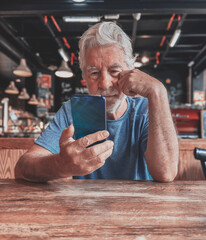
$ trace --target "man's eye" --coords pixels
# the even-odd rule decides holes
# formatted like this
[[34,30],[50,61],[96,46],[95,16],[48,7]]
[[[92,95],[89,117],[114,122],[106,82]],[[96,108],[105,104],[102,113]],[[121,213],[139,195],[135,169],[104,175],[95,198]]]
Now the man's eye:
[[111,70],[111,72],[110,70],[111,74],[115,75],[120,73],[119,72],[118,70]]
[[91,75],[96,76],[94,75],[98,75],[98,72],[92,72]]

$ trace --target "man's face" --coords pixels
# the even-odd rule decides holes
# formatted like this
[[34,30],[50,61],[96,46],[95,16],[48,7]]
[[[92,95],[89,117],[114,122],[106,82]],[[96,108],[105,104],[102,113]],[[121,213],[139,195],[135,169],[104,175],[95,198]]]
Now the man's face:
[[95,95],[100,95],[105,96],[106,99],[107,113],[115,113],[120,107],[125,99],[126,96],[119,90],[117,82],[119,77],[119,73],[123,70],[127,70],[128,68],[124,60],[124,54],[121,49],[114,45],[107,46],[99,46],[87,49],[85,56],[84,78],[86,82],[88,89],[89,93]]

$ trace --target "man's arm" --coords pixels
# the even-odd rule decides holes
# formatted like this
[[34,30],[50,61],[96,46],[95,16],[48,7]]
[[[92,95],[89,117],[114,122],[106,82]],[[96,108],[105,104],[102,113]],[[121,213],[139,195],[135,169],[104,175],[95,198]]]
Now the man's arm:
[[59,154],[54,155],[49,151],[42,147],[38,145],[34,144],[25,154],[21,156],[17,163],[15,167],[15,178],[18,179],[23,179],[28,181],[39,182],[44,182],[50,180],[56,179],[61,177],[61,176],[60,172],[56,170],[59,168],[58,164]]
[[92,146],[89,146],[96,142],[106,139],[109,135],[108,131],[100,131],[96,133],[88,135],[75,141],[72,137],[74,133],[73,125],[69,125],[71,126],[63,131],[59,143],[60,149],[60,153],[54,155],[47,150],[35,144],[32,148],[21,157],[17,163],[15,169],[15,177],[18,179],[23,179],[28,181],[39,182],[43,182],[60,178],[66,177],[86,175],[94,171],[102,166],[105,162],[108,157],[112,154],[113,148],[113,142],[109,140],[103,142]]
[[145,73],[135,69],[133,70],[120,72],[119,88],[127,95],[133,96],[138,94],[144,97],[148,97],[149,113],[149,130],[147,148],[145,153],[148,169],[151,175],[154,179],[158,181],[165,182],[173,181],[177,173],[178,165],[178,155],[179,153],[177,136],[176,132],[171,115],[169,103],[166,89],[161,82]]
[[145,153],[146,158],[149,171],[154,179],[158,181],[168,182],[173,180],[177,174],[178,168],[178,162],[179,152],[177,136],[176,132],[171,115],[166,89],[164,87],[160,87],[157,92],[155,92],[148,97],[149,109],[149,132],[147,145],[147,149]]

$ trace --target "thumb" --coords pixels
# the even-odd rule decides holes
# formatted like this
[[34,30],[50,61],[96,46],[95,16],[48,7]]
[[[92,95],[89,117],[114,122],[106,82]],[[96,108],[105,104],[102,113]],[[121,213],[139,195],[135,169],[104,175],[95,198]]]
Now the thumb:
[[72,142],[75,140],[71,137],[74,135],[74,127],[72,123],[68,128],[64,129],[60,138],[59,143],[62,144],[66,144],[70,142]]
[[74,127],[72,123],[66,130],[68,135],[68,137],[72,137],[74,134]]

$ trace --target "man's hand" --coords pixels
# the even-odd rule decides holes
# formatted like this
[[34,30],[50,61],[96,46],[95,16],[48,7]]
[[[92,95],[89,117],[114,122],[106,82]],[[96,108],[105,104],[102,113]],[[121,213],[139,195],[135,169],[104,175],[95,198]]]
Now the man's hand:
[[141,95],[142,96],[148,98],[149,118],[149,128],[147,145],[147,149],[145,153],[147,164],[148,169],[151,175],[155,180],[165,182],[173,181],[177,173],[178,161],[178,144],[177,137],[173,122],[171,115],[168,99],[166,88],[164,86],[161,82],[145,73],[137,69],[132,69],[134,70],[122,71],[119,75],[119,79],[117,83],[120,90],[125,94],[129,96]]
[[74,133],[74,129],[73,125],[70,125],[69,128],[65,129],[62,133],[61,137],[59,141],[60,151],[60,155],[59,162],[60,172],[62,173],[62,177],[73,176],[77,176],[86,175],[94,171],[104,165],[106,159],[112,154],[113,148],[113,142],[109,140],[102,143],[97,144],[93,146],[89,146],[96,142],[101,141],[105,139],[109,136],[109,131],[100,131],[93,134],[88,135],[79,139],[75,141],[72,137]]
[[130,96],[140,95],[147,98],[155,91],[159,91],[163,86],[163,84],[161,82],[147,74],[137,69],[132,69],[134,70],[128,70],[120,72],[119,76],[118,85],[118,86],[125,95]]

